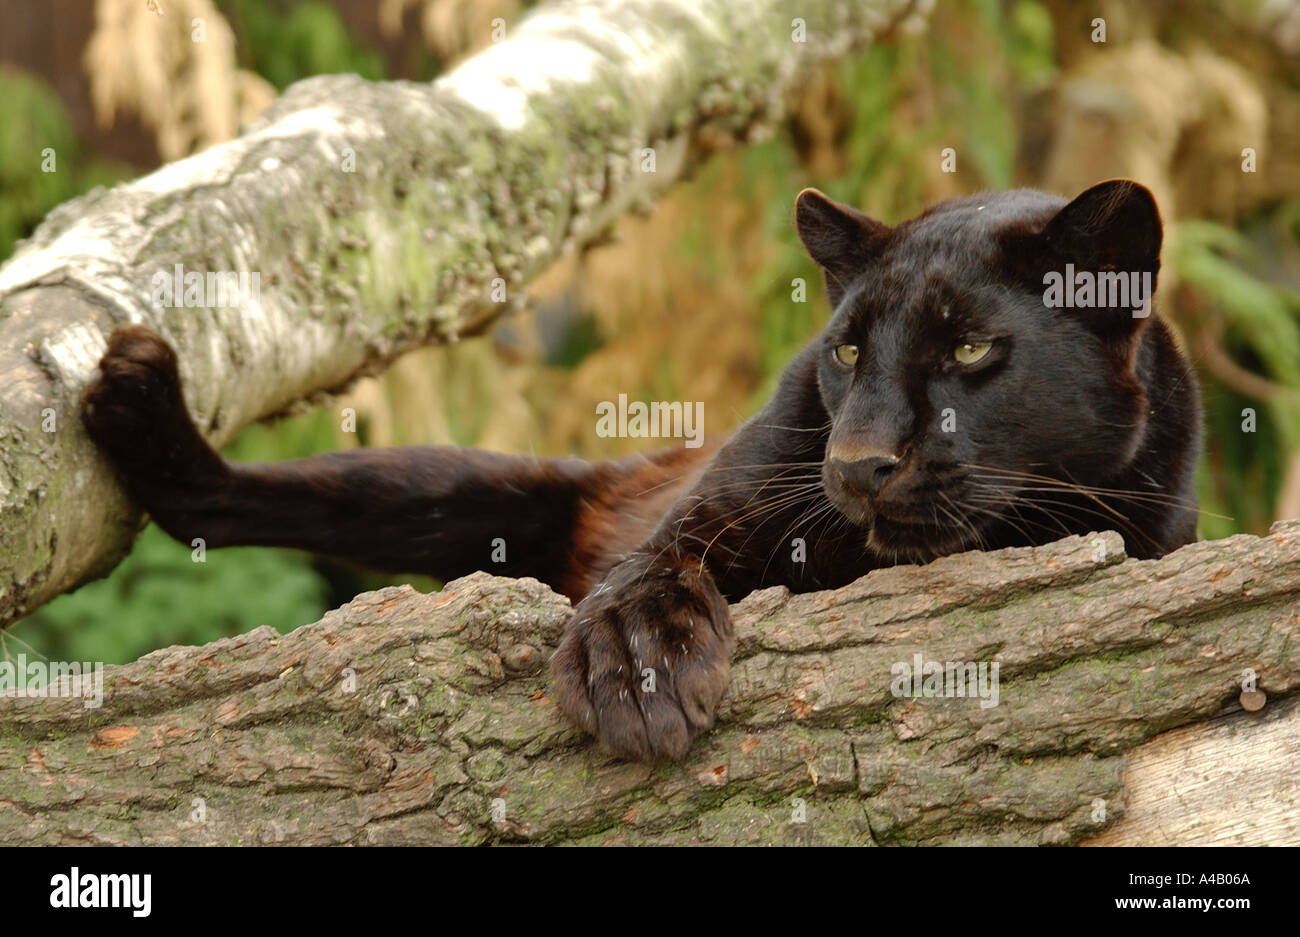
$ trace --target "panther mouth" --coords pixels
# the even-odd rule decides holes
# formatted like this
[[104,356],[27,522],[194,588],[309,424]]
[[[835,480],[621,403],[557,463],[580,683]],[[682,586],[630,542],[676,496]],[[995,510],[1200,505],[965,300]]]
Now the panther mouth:
[[[824,491],[837,510],[857,526],[867,529],[866,548],[883,559],[923,563],[948,554],[963,552],[980,546],[982,520],[959,508],[944,492],[948,490],[961,490],[960,484],[939,482],[935,488],[928,484],[918,488],[915,482],[907,481],[898,486],[887,486],[881,494],[873,497],[853,489],[838,478],[830,477],[823,484]],[[992,510],[981,513],[992,516]]]
[[841,491],[832,500],[841,513],[859,526],[867,529],[866,548],[881,558],[923,563],[945,555],[963,552],[980,546],[982,534],[980,520],[945,504],[943,500],[869,500],[865,498],[848,496]]

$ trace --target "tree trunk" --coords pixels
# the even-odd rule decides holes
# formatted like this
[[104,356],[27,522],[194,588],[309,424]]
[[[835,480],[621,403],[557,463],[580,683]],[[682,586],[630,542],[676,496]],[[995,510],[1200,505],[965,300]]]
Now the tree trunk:
[[[400,586],[368,594],[283,637],[268,627],[201,647],[171,647],[105,671],[103,706],[89,709],[78,698],[0,699],[0,841],[11,843],[604,843],[1051,844],[1166,841],[1300,844],[1300,705],[1288,696],[1300,688],[1300,520],[1258,537],[1192,544],[1159,561],[1124,560],[1117,533],[1068,538],[1050,546],[948,556],[926,566],[882,569],[838,591],[792,596],[779,587],[756,593],[734,607],[739,647],[717,724],[680,764],[654,767],[616,762],[568,725],[554,707],[546,662],[570,613],[568,603],[537,582],[471,575],[430,596]],[[999,662],[999,699],[898,697],[891,668],[917,655],[939,662]],[[1239,706],[1244,671],[1253,671],[1268,705],[1248,715]]]
[[[573,0],[538,11],[507,38],[433,84],[368,83],[353,76],[319,77],[296,84],[244,135],[108,192],[98,191],[56,209],[0,271],[0,627],[71,587],[108,572],[127,551],[140,519],[79,427],[79,399],[115,324],[145,322],[176,347],[189,404],[203,433],[220,446],[249,423],[381,369],[406,348],[472,333],[518,302],[524,284],[560,255],[598,239],[625,210],[649,207],[656,195],[714,149],[767,134],[781,113],[784,93],[817,63],[847,53],[915,17],[914,0],[806,0],[797,6],[807,41],[793,41],[792,15],[782,0]],[[155,305],[156,276],[181,273],[258,274],[260,299],[229,306],[205,292],[199,306]]]

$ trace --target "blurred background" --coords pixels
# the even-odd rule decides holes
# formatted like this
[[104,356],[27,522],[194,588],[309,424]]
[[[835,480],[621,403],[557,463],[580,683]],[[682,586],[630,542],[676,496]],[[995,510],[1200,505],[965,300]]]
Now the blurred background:
[[[707,433],[725,434],[764,402],[781,367],[829,317],[818,273],[799,248],[792,224],[793,197],[809,184],[893,224],[950,195],[1028,185],[1071,196],[1105,177],[1132,176],[1156,192],[1167,227],[1157,309],[1175,325],[1203,380],[1208,444],[1199,475],[1202,538],[1264,532],[1275,518],[1300,516],[1300,0],[1076,2],[1060,0],[939,0],[927,28],[826,67],[789,100],[789,116],[774,139],[717,157],[664,198],[649,216],[624,218],[611,242],[559,264],[533,285],[528,308],[482,337],[410,353],[381,378],[363,380],[333,406],[246,430],[226,454],[240,460],[275,461],[362,444],[453,443],[507,451],[605,458],[647,448],[647,440],[597,438],[594,406],[617,388],[636,400],[703,400]],[[494,17],[514,24],[532,4],[516,0],[157,0],[166,16],[155,15],[150,0],[22,0],[4,3],[0,49],[0,261],[56,205],[94,187],[136,177],[236,134],[291,82],[319,73],[354,72],[371,79],[432,80],[489,41]],[[3,653],[123,663],[168,643],[200,643],[268,624],[287,632],[369,588],[412,579],[373,576],[289,551],[224,549],[192,564],[189,550],[150,526],[112,576],[54,601],[0,635]],[[350,406],[358,412],[358,433],[341,433],[339,411]],[[36,154],[55,146],[60,171],[43,174]],[[791,281],[806,277],[810,302],[791,302]],[[208,41],[190,42],[189,22],[204,18]],[[947,147],[955,149],[956,173],[940,169]],[[1096,17],[1105,18],[1105,43],[1096,41]]]

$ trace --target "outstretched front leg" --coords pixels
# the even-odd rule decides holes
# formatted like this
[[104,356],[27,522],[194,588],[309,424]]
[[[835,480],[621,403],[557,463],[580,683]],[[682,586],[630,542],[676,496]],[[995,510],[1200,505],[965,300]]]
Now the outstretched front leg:
[[578,543],[580,531],[602,529],[601,517],[620,517],[620,532],[642,540],[658,519],[641,520],[644,489],[664,493],[689,475],[700,450],[671,451],[636,460],[593,464],[574,459],[540,459],[443,446],[355,449],[276,464],[239,464],[226,461],[200,436],[185,407],[175,354],[165,341],[144,327],[117,328],[100,363],[100,377],[86,392],[83,420],[88,432],[112,464],[129,493],[165,531],[187,544],[200,537],[208,547],[254,545],[298,548],[384,571],[424,573],[448,580],[482,568],[504,576],[534,576],[577,601],[613,561],[607,554],[631,545]]

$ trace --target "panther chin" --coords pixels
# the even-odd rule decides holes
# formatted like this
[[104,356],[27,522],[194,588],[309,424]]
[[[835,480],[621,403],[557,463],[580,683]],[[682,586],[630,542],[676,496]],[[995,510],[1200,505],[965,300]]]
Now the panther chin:
[[925,563],[942,556],[966,551],[973,546],[970,530],[956,527],[896,520],[878,515],[871,524],[866,544],[868,550],[879,557],[896,561],[905,560],[916,563]]
[[842,491],[827,491],[828,495],[838,510],[854,523],[868,529],[865,545],[870,553],[893,562],[903,561],[925,563],[944,555],[963,552],[978,546],[977,533],[971,527],[925,519],[923,507],[885,503],[871,505],[864,499],[848,495]]

